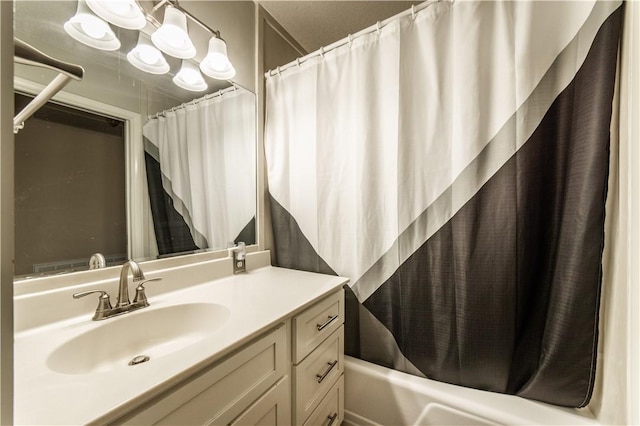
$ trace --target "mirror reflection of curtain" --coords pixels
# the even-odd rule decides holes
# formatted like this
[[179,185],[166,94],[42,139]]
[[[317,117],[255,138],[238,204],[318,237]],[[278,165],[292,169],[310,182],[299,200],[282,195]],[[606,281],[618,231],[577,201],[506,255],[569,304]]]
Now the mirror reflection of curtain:
[[209,248],[225,248],[230,242],[244,241],[252,244],[255,240],[255,192],[255,99],[252,93],[239,89],[225,92],[220,96],[208,97],[167,111],[148,121],[144,128],[147,173],[154,226],[160,255]]

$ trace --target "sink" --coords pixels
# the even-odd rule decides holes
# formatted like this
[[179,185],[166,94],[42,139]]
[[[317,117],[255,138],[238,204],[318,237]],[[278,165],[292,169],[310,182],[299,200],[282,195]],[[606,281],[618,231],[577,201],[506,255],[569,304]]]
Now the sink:
[[[148,308],[96,323],[96,327],[65,342],[54,350],[47,359],[47,364],[50,369],[60,373],[77,375],[112,371],[121,368],[139,369],[144,363],[142,356],[149,357],[148,362],[183,349],[200,341],[211,335],[223,325],[230,317],[230,310],[222,305],[210,303],[190,303],[157,308]],[[128,365],[135,357],[138,365]]]

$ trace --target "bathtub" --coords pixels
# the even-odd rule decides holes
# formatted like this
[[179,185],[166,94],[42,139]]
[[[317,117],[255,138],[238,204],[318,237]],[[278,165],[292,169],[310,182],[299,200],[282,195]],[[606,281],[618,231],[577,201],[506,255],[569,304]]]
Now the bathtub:
[[343,426],[410,425],[600,425],[588,409],[567,409],[508,395],[499,394],[456,386],[418,377],[383,367],[348,356],[345,359],[345,411]]

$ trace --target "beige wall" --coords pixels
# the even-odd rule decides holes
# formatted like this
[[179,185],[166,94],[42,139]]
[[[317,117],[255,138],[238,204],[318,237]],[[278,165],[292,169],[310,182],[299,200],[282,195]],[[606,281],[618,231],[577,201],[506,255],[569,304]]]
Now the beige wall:
[[12,424],[13,416],[13,252],[14,248],[13,223],[14,214],[13,209],[14,198],[13,187],[13,170],[14,146],[12,129],[13,109],[13,63],[12,59],[13,43],[13,23],[12,2],[0,1],[0,159],[0,424],[5,425]]

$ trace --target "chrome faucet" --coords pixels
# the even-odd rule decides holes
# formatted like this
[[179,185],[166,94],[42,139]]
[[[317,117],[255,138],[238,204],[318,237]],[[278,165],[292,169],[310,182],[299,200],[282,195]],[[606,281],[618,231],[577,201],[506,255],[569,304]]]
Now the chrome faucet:
[[[77,299],[93,293],[99,293],[99,303],[93,318],[95,321],[105,319],[149,306],[145,291],[144,284],[151,281],[158,281],[163,278],[159,277],[146,280],[144,274],[138,264],[131,260],[122,265],[119,284],[118,298],[115,307],[112,307],[109,294],[101,290],[90,290],[73,294],[73,298]],[[128,278],[130,270],[133,275],[133,282],[140,282],[136,288],[136,294],[133,302],[129,301]]]

